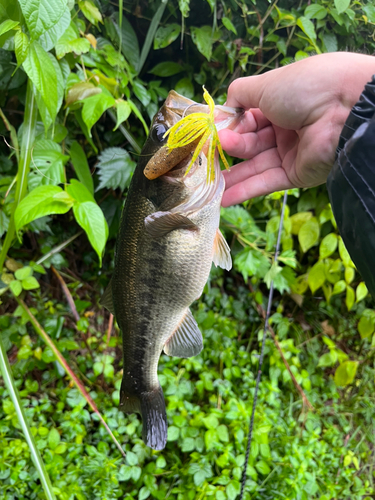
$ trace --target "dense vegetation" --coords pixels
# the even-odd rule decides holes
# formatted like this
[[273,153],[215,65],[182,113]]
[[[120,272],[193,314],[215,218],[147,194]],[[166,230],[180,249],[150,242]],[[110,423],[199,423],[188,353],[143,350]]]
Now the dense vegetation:
[[[151,119],[171,88],[201,102],[203,83],[219,104],[225,102],[228,83],[237,76],[260,73],[320,52],[346,50],[374,53],[375,6],[351,0],[320,0],[316,3],[252,1],[180,0],[112,2],[108,0],[0,0],[0,195],[1,341],[7,353],[25,413],[58,499],[200,499],[233,500],[238,496],[268,290],[272,278],[277,290],[274,302],[248,471],[245,499],[374,499],[374,382],[375,312],[365,287],[339,237],[324,187],[290,191],[283,225],[282,252],[277,266],[272,258],[280,216],[282,193],[260,198],[222,211],[222,227],[232,248],[234,268],[229,274],[214,267],[203,296],[192,308],[206,340],[202,354],[186,361],[161,355],[159,376],[166,398],[169,424],[168,445],[162,453],[150,450],[142,443],[140,417],[118,412],[122,364],[120,332],[97,302],[110,278],[119,217],[129,182]],[[0,500],[46,498],[8,388],[0,382]],[[57,358],[61,351],[125,451],[125,459]]]

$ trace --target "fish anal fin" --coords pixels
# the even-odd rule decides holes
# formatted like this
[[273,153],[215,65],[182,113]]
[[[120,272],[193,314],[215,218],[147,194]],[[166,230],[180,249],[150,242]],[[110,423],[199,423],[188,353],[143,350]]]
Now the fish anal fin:
[[183,319],[176,330],[168,340],[164,346],[164,352],[168,355],[177,357],[188,358],[199,354],[203,348],[203,340],[202,335],[194,318],[189,308],[187,311]]
[[114,315],[114,309],[112,293],[112,281],[110,281],[103,295],[100,300],[100,304],[104,307],[111,313]]
[[194,231],[199,230],[198,226],[187,217],[183,215],[178,213],[164,212],[161,211],[151,214],[145,218],[144,222],[147,233],[152,237],[156,238],[161,237],[166,235],[172,231],[178,229],[185,229]]
[[213,261],[215,265],[227,270],[228,272],[232,267],[232,261],[230,253],[230,248],[223,235],[219,229],[217,229],[214,242],[213,253]]

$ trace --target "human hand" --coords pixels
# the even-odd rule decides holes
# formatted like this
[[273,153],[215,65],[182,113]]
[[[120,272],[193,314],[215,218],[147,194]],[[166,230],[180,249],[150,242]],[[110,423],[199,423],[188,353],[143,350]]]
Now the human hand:
[[221,205],[227,206],[244,201],[250,198],[294,187],[311,187],[324,183],[333,164],[341,130],[352,107],[358,99],[365,85],[375,71],[375,59],[370,56],[348,53],[331,53],[311,57],[290,65],[256,76],[241,78],[234,81],[228,89],[227,106],[241,107],[247,110],[241,121],[234,130],[224,130],[219,133],[222,146],[228,154],[244,159],[245,161],[231,168],[230,172],[223,172],[226,182],[226,188]]

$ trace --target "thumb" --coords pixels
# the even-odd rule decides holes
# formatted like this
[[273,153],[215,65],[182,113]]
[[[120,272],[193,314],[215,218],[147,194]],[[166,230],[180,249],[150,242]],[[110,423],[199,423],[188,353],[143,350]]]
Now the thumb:
[[267,76],[267,72],[265,74],[254,76],[238,78],[231,83],[228,90],[226,105],[230,107],[238,107],[247,110],[251,108],[260,108],[260,101],[266,84]]

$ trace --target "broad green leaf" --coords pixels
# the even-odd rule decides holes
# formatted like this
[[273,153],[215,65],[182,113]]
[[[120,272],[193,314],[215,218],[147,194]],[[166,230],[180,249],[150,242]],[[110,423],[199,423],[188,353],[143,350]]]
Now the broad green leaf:
[[22,280],[22,288],[25,290],[30,290],[39,288],[40,285],[39,284],[35,277],[31,276],[28,277]]
[[334,378],[335,384],[342,387],[351,384],[354,380],[357,371],[358,365],[358,361],[346,361],[339,365],[339,366],[336,370]]
[[265,461],[261,460],[262,461],[258,461],[255,465],[256,468],[260,473],[264,475],[268,475],[271,471],[270,467],[269,466]]
[[237,31],[235,27],[230,19],[226,17],[223,17],[221,20],[226,29],[233,32],[236,36],[237,35]]
[[346,287],[346,284],[344,280],[340,280],[334,284],[334,286],[332,294],[339,294],[345,291]]
[[327,15],[327,10],[324,6],[317,4],[313,3],[315,4],[308,5],[305,10],[304,14],[306,18],[311,19],[319,19],[317,20],[324,19]]
[[363,282],[362,282],[357,286],[356,293],[356,301],[357,303],[364,299],[368,294],[368,290],[366,284]]
[[194,43],[197,47],[200,53],[204,55],[209,62],[212,54],[212,46],[214,42],[217,38],[217,34],[212,32],[212,26],[203,26],[199,28],[197,27],[191,27],[191,31],[192,39]]
[[[326,52],[336,52],[338,49],[338,44],[336,35],[333,33],[323,33],[321,37],[325,48]],[[322,221],[319,222],[323,223]]]
[[175,62],[170,61],[166,61],[158,64],[152,68],[149,72],[149,73],[162,77],[167,77],[172,76],[182,71],[183,71],[183,67],[179,64]]
[[308,277],[308,283],[313,294],[314,294],[316,290],[320,288],[324,283],[326,279],[325,266],[325,264],[321,261],[319,261],[310,269]]
[[97,167],[97,169],[100,182],[96,190],[99,190],[105,187],[115,189],[119,188],[123,191],[130,181],[131,175],[135,167],[135,162],[132,161],[127,151],[121,148],[115,147],[105,149],[100,155]]
[[138,118],[141,122],[147,135],[149,134],[149,130],[147,125],[141,113],[138,108],[132,100],[128,99],[128,102],[133,112]]
[[362,315],[358,324],[358,330],[360,334],[362,339],[368,338],[374,332],[375,328],[375,324],[374,319],[366,315]]
[[319,228],[319,224],[316,218],[312,216],[312,218],[308,220],[303,224],[298,233],[298,239],[301,246],[303,252],[305,253],[313,246],[318,242],[320,230]]
[[162,0],[152,19],[144,42],[140,56],[139,61],[136,68],[138,73],[140,73],[143,67],[149,53],[155,34],[160,22],[168,2],[168,0]]
[[18,280],[23,280],[27,278],[32,275],[32,268],[29,266],[25,266],[15,271],[15,278]]
[[170,441],[175,441],[178,439],[179,435],[179,428],[174,426],[168,426],[168,436],[167,440]]
[[29,175],[29,189],[32,190],[41,185],[49,185],[47,184],[57,185],[65,181],[64,170],[64,166],[70,157],[61,153],[61,148],[55,141],[43,139],[38,141],[37,141],[34,147],[32,157],[31,171]]
[[347,8],[348,8],[350,4],[350,0],[334,0],[334,4],[337,10],[338,14],[344,13]]
[[355,274],[355,270],[351,267],[345,267],[345,271],[344,274],[346,283],[349,284],[354,280]]
[[369,3],[366,5],[361,7],[362,9],[365,13],[368,19],[371,23],[375,23],[375,7],[373,4]]
[[83,102],[82,117],[86,125],[88,130],[91,138],[91,129],[93,125],[97,122],[105,111],[109,108],[115,105],[115,99],[111,96],[103,92],[100,94],[94,95],[90,97],[85,98]]
[[291,230],[292,234],[297,235],[298,235],[299,232],[303,224],[312,218],[313,215],[312,212],[300,212],[291,216],[290,219],[292,225]]
[[96,26],[98,26],[98,22],[102,23],[102,16],[99,10],[94,3],[90,0],[83,0],[78,2],[78,6],[81,11],[88,21]]
[[80,182],[75,179],[71,179],[71,184],[66,184],[66,191],[75,201],[79,203],[83,203],[89,201],[96,203],[92,193]]
[[155,50],[164,48],[168,46],[175,41],[178,37],[181,31],[181,25],[173,23],[164,27],[160,25],[156,32],[154,40],[154,48]]
[[94,187],[93,180],[86,157],[85,153],[83,149],[77,141],[74,141],[70,148],[70,155],[73,166],[79,180],[88,190],[92,195],[94,192]]
[[326,236],[325,236],[321,242],[319,251],[320,253],[320,259],[324,259],[328,257],[336,250],[338,243],[338,238],[336,234],[332,233],[331,233]]
[[10,282],[9,286],[12,292],[16,297],[20,295],[22,291],[22,286],[21,282],[17,280],[14,280]]
[[141,103],[146,107],[150,104],[151,98],[150,94],[147,90],[145,86],[140,83],[139,81],[135,81],[133,84],[133,89],[134,93]]
[[227,426],[222,424],[217,427],[217,434],[221,442],[228,442],[229,440],[229,435]]
[[59,432],[54,428],[52,428],[49,433],[48,438],[48,442],[50,449],[54,450],[59,444],[61,439],[60,436]]
[[183,17],[186,18],[188,17],[190,9],[190,0],[178,0],[178,3],[180,11]]
[[193,98],[195,94],[194,87],[194,86],[190,78],[183,78],[179,80],[175,86],[175,88],[176,92],[188,98]]
[[18,21],[14,21],[10,19],[9,19],[7,20],[6,20],[0,24],[0,36],[7,32],[12,30],[19,25],[19,23]]
[[14,38],[15,48],[15,52],[18,66],[21,66],[25,60],[26,59],[29,48],[29,40],[26,34],[21,31],[17,31]]
[[58,108],[58,85],[56,71],[54,65],[46,51],[38,44],[40,43],[34,41],[30,45],[28,53],[23,65],[24,69],[28,76],[35,86],[39,93],[40,93],[45,105],[48,110],[52,120],[54,121]]
[[314,25],[312,21],[306,17],[302,16],[297,20],[297,24],[310,40],[315,41],[316,39],[316,34]]
[[117,117],[116,125],[113,131],[117,130],[120,124],[127,120],[131,112],[131,108],[128,102],[122,99],[117,99],[115,105],[116,109]]
[[138,463],[138,457],[134,452],[129,451],[126,455],[126,461],[128,465],[133,466],[137,465]]
[[347,284],[346,291],[346,304],[348,311],[350,311],[354,304],[355,300],[355,293],[353,289],[353,288],[348,285]]
[[318,366],[319,367],[327,367],[335,365],[338,359],[338,357],[337,352],[333,349],[328,353],[323,354],[319,359]]
[[92,246],[97,253],[101,266],[102,256],[105,246],[108,234],[108,227],[102,211],[96,203],[89,201],[82,203],[74,204],[73,209],[74,215],[78,224],[84,229]]
[[143,500],[147,499],[150,495],[151,494],[149,490],[146,486],[144,486],[139,490],[138,499],[139,500]]
[[42,34],[38,40],[41,46],[47,51],[51,50],[55,45],[56,43],[69,27],[71,19],[71,15],[69,10],[67,7],[63,14],[57,23]]
[[124,16],[122,19],[122,26],[120,27],[119,21],[117,12],[110,18],[105,20],[106,28],[110,22],[114,28],[115,32],[113,34],[111,29],[106,29],[111,39],[119,46],[120,33],[121,35],[121,51],[124,56],[131,64],[136,70],[137,68],[140,57],[139,45],[137,36],[133,28],[128,20]]
[[90,42],[85,38],[78,35],[73,27],[69,26],[66,30],[64,34],[58,40],[55,47],[56,52],[56,56],[59,60],[66,54],[72,52],[77,55],[80,55],[89,51],[90,47]]
[[66,106],[73,104],[78,101],[81,101],[89,97],[102,93],[102,89],[89,82],[81,81],[83,82],[76,83],[69,89],[67,94],[66,101]]
[[30,32],[31,39],[36,40],[44,33],[59,22],[60,18],[65,14],[67,4],[67,0],[19,0],[19,1],[25,20]]
[[22,227],[34,220],[46,215],[57,214],[64,214],[73,206],[74,200],[58,186],[46,185],[48,186],[39,186],[26,196],[19,204],[15,212],[15,223],[17,232]]
[[355,267],[345,246],[343,241],[341,237],[339,237],[338,240],[339,244],[338,245],[339,250],[339,254],[343,262],[345,267]]

